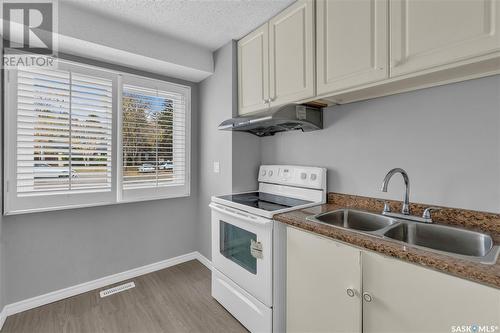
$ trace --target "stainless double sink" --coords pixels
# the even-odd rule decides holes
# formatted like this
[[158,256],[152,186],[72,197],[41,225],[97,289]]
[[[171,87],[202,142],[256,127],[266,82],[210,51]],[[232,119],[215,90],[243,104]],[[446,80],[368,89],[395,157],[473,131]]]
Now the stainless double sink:
[[478,232],[442,225],[413,222],[368,212],[350,209],[340,209],[308,217],[308,220],[386,239],[390,239],[419,248],[426,250],[449,255],[459,258],[487,264],[494,264],[500,252],[500,246],[495,246],[491,236]]

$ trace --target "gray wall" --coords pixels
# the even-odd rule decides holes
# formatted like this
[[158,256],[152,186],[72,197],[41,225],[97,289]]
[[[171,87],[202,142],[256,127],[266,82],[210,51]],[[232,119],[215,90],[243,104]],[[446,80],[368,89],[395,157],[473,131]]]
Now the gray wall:
[[383,193],[379,190],[382,179],[388,170],[394,167],[402,167],[409,173],[411,184],[411,201],[494,212],[500,212],[500,76],[494,76],[334,107],[325,110],[325,130],[308,133],[286,133],[262,139],[262,163],[286,163],[323,166],[328,168],[328,191],[401,200],[403,192],[402,181],[398,175],[391,182],[388,193]]
[[[209,204],[211,196],[255,189],[257,185],[256,179],[258,167],[260,163],[260,142],[258,138],[249,134],[224,131],[217,130],[219,123],[237,114],[237,83],[236,42],[230,42],[214,53],[215,73],[200,83],[200,127],[199,184],[199,214],[197,231],[198,249],[207,258],[211,259],[211,225]],[[213,161],[220,161],[220,174],[213,172]]]
[[0,311],[2,311],[4,306],[7,304],[5,300],[5,293],[6,289],[5,282],[5,271],[4,267],[5,265],[4,244],[2,238],[2,217],[0,214]]
[[[211,195],[227,194],[231,192],[232,166],[232,136],[230,131],[217,131],[217,126],[223,121],[231,117],[233,112],[233,51],[234,47],[233,43],[229,43],[214,52],[214,74],[200,83],[200,112],[199,117],[200,121],[199,128],[200,147],[199,152],[199,198],[197,236],[197,242],[199,251],[208,258],[211,258],[211,225],[209,204]],[[220,173],[214,173],[212,164],[218,160],[220,164]]]
[[[11,216],[0,218],[0,301],[7,304],[126,270],[197,250],[211,258],[210,211],[208,207],[211,195],[228,193],[238,190],[255,189],[257,168],[260,163],[259,139],[248,134],[217,131],[217,124],[232,116],[236,109],[236,56],[234,43],[230,43],[214,53],[216,70],[215,74],[198,85],[102,63],[68,55],[64,58],[134,73],[191,85],[193,98],[192,115],[192,162],[191,197],[174,199]],[[213,161],[220,161],[221,174],[213,173]]]
[[[3,227],[2,229],[3,221],[3,216],[4,215],[0,214],[0,311],[2,311],[5,304],[5,293],[6,289],[5,282],[5,256],[3,236]],[[1,168],[0,177],[0,186],[2,190],[0,192],[0,205],[3,213],[3,159],[4,154],[3,147],[3,133],[0,137],[0,164]],[[3,108],[3,84],[4,80],[3,76],[5,71],[1,70],[0,85],[0,108],[2,111],[0,115],[0,134],[2,133],[3,127],[3,121],[4,117]],[[0,42],[0,47],[2,58],[3,56],[3,38]]]
[[[152,263],[197,250],[196,229],[198,198],[198,85],[187,82],[93,61],[89,61],[93,64],[192,86],[192,124],[191,197],[182,198],[31,214],[4,217],[0,215],[0,309],[4,305],[105,276]],[[160,35],[76,8],[67,4],[61,4],[59,32],[108,46],[115,46],[124,50],[202,70],[212,70],[211,51],[167,36]],[[66,55],[68,59],[82,61],[83,59]],[[0,142],[3,137],[3,126],[0,126]],[[135,43],[129,43],[132,37]]]
[[153,201],[52,212],[3,217],[3,226],[6,290],[5,300],[7,304],[124,271],[170,258],[196,250],[195,238],[195,216],[193,208],[196,204],[195,193],[191,198],[187,198]]
[[[0,283],[4,286],[3,304],[9,304],[17,301],[152,263],[197,250],[196,235],[196,227],[198,199],[198,85],[187,82],[131,70],[127,70],[132,73],[145,75],[192,86],[192,122],[191,197],[124,204],[88,208],[0,217],[1,243]],[[113,66],[92,61],[91,64],[104,66],[119,70],[126,70],[118,66]]]
[[232,141],[233,148],[232,151],[233,174],[232,172],[232,192],[235,193],[243,192],[257,189],[258,185],[257,181],[258,175],[258,170],[261,161],[260,138],[248,133],[237,132],[233,132]]

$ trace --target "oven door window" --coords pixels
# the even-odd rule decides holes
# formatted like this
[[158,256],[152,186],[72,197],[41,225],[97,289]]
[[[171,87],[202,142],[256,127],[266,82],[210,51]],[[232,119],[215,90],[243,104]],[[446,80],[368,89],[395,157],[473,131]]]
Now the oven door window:
[[257,235],[228,223],[220,220],[220,253],[227,258],[253,274],[256,274],[257,270],[257,260],[251,253],[251,249],[252,239],[255,243],[257,239]]

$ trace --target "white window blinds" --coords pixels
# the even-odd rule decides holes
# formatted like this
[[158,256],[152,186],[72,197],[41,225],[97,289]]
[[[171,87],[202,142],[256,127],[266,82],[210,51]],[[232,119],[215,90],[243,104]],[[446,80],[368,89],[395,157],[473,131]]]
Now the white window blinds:
[[163,84],[161,88],[155,88],[136,85],[124,84],[122,94],[122,132],[123,158],[122,181],[124,193],[128,190],[138,190],[143,189],[142,195],[145,189],[155,189],[156,193],[167,193],[171,188],[185,188],[187,184],[186,177],[187,171],[186,111],[187,91],[172,85]]
[[22,67],[6,70],[5,80],[4,129],[5,136],[4,165],[4,214],[14,214],[101,205],[132,201],[159,199],[186,196],[190,195],[190,87],[85,65],[59,59],[57,68]]
[[100,78],[74,73],[70,71],[31,69],[18,69],[17,74],[17,172],[16,185],[18,196],[46,195],[74,191],[111,191],[112,91],[112,81]]

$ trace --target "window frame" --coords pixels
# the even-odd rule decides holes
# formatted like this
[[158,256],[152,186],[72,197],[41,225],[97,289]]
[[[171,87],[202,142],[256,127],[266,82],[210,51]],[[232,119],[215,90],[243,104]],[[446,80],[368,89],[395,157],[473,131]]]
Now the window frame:
[[[155,79],[73,61],[58,59],[58,69],[69,70],[80,74],[94,76],[112,80],[112,125],[111,148],[111,189],[107,191],[95,191],[58,194],[37,195],[21,197],[17,196],[17,88],[17,69],[5,69],[3,82],[4,100],[3,104],[4,110],[3,134],[4,144],[4,162],[3,215],[10,215],[108,205],[132,202],[146,201],[190,196],[191,182],[191,86]],[[122,184],[123,157],[122,136],[122,93],[124,84],[134,85],[147,88],[156,87],[161,90],[167,90],[184,93],[186,97],[185,116],[185,183],[181,186],[162,187],[142,189],[130,189],[124,190]]]

